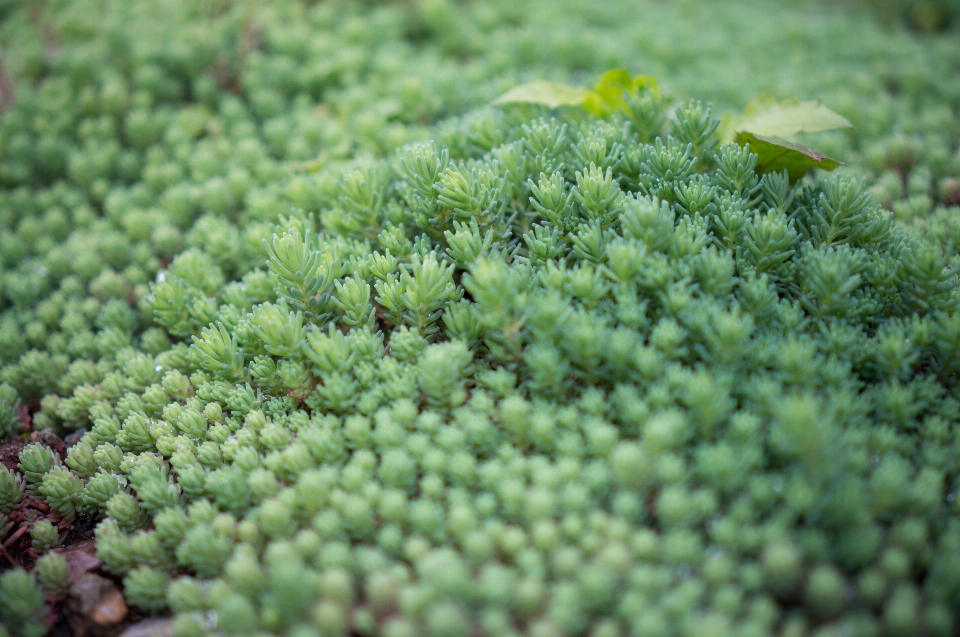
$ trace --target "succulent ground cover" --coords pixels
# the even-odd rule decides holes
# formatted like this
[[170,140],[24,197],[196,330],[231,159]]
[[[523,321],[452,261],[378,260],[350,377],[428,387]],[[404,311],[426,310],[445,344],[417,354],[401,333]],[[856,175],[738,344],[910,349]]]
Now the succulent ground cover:
[[[956,82],[960,48],[946,36],[923,39],[847,14],[776,2],[748,8],[711,2],[692,22],[683,5],[520,3],[107,3],[71,1],[40,6],[6,5],[0,127],[0,289],[0,427],[19,455],[0,469],[0,527],[13,568],[0,575],[0,619],[12,635],[44,635],[64,595],[70,568],[55,548],[79,520],[97,519],[97,554],[132,606],[144,613],[174,613],[177,634],[547,635],[953,634],[960,609],[960,526],[955,503],[960,339],[956,262],[960,197]],[[847,163],[833,175],[814,174],[797,183],[774,171],[762,175],[748,147],[720,143],[721,112],[741,109],[762,91],[822,98],[858,127],[820,137],[820,147]],[[658,75],[664,96],[644,87],[625,95],[625,108],[600,118],[575,108],[485,104],[515,84],[537,78],[586,84],[612,65]],[[732,37],[746,15],[778,26]]]

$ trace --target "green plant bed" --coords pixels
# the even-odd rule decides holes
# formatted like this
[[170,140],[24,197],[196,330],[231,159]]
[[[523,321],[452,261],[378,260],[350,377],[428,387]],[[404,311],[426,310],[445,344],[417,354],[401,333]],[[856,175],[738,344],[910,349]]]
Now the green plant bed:
[[[0,30],[8,105],[0,123],[0,433],[12,433],[20,427],[22,406],[34,414],[35,428],[52,426],[64,434],[89,423],[88,414],[63,411],[58,401],[85,383],[96,383],[115,368],[114,353],[129,345],[156,356],[172,344],[142,304],[150,281],[182,250],[201,248],[231,281],[266,258],[261,246],[277,216],[292,206],[315,211],[325,195],[314,171],[336,176],[338,166],[356,156],[381,156],[410,141],[430,137],[428,124],[487,102],[525,78],[591,81],[606,67],[625,66],[659,76],[670,94],[712,100],[717,113],[740,109],[764,90],[785,97],[819,98],[849,119],[857,129],[829,135],[822,150],[845,161],[848,173],[865,177],[878,200],[905,224],[960,242],[953,206],[960,201],[956,86],[941,79],[953,75],[960,49],[949,37],[924,39],[885,30],[858,14],[819,10],[817,3],[697,4],[577,3],[469,3],[459,7],[440,0],[413,4],[283,3],[263,7],[229,3],[172,3],[161,11],[154,3],[74,1],[12,7]],[[745,23],[758,24],[748,39],[737,34]]]
[[[15,470],[0,468],[0,536],[36,567],[0,574],[0,619],[9,634],[40,637],[66,589],[66,565],[52,549],[79,515],[97,518],[97,555],[139,613],[174,613],[176,634],[386,635],[951,635],[960,612],[960,524],[956,500],[959,348],[957,88],[940,80],[960,58],[956,43],[886,32],[857,14],[825,13],[802,23],[813,4],[768,3],[766,14],[720,3],[704,9],[717,31],[691,31],[684,3],[640,5],[387,3],[173,4],[161,18],[152,5],[68,2],[10,12],[2,29],[17,100],[0,118],[0,289],[0,427],[3,435],[87,433],[63,455],[28,440]],[[793,184],[718,128],[722,112],[740,110],[762,91],[823,99],[858,128],[822,134],[815,147],[846,163],[833,175],[815,171]],[[718,105],[661,96],[646,85],[624,96],[626,110],[506,104],[479,108],[523,80],[591,83],[603,68],[623,65],[657,74],[673,96],[695,94]],[[821,37],[824,26],[863,38],[827,38],[828,48],[770,58],[772,42]],[[746,15],[779,28],[727,46]],[[759,69],[745,80],[715,70],[740,64]]]
[[[692,102],[678,108],[665,141],[638,138],[618,115],[608,122],[572,111],[536,118],[528,106],[482,111],[446,128],[442,143],[414,145],[396,158],[345,173],[322,206],[322,232],[305,212],[287,214],[268,243],[270,262],[227,287],[209,257],[192,250],[176,258],[145,300],[172,335],[193,339],[153,358],[128,348],[117,353],[122,369],[65,401],[92,414],[93,428],[68,454],[65,469],[34,445],[24,450],[25,484],[64,517],[83,511],[107,515],[97,530],[98,555],[109,572],[122,576],[128,601],[147,610],[174,609],[178,634],[231,633],[435,635],[490,634],[756,634],[809,629],[859,633],[950,634],[960,598],[960,534],[953,503],[958,350],[957,281],[938,242],[905,236],[856,181],[837,177],[791,189],[784,173],[754,174],[755,155],[736,145],[717,147],[708,110]],[[184,321],[198,305],[211,313],[204,321]]]

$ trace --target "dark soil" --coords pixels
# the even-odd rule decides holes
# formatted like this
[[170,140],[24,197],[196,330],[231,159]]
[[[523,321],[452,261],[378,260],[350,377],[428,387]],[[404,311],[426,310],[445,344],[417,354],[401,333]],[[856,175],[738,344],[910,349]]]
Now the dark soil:
[[73,637],[73,633],[63,612],[58,612],[56,622],[49,632],[47,637]]
[[3,464],[9,470],[18,472],[19,459],[19,455],[25,444],[19,437],[12,437],[4,440],[0,440],[0,464]]
[[28,444],[32,444],[37,443],[52,449],[61,461],[66,459],[66,446],[63,440],[50,428],[32,432],[28,438]]
[[87,514],[82,514],[75,519],[69,532],[58,548],[65,548],[70,546],[93,538],[97,520],[95,516]]

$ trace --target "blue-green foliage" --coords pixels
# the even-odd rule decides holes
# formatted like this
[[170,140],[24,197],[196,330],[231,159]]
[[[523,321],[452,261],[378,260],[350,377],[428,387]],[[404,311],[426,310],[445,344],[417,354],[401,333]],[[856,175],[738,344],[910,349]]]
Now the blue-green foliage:
[[[707,129],[698,153],[672,135],[644,144],[626,120],[603,121],[574,113],[535,116],[526,107],[476,113],[455,125],[465,139],[497,121],[498,145],[459,152],[436,144],[410,146],[359,174],[348,172],[322,205],[321,229],[311,214],[293,210],[273,230],[260,299],[202,284],[208,269],[199,252],[179,256],[147,297],[181,281],[188,294],[207,294],[210,325],[185,327],[173,316],[153,315],[179,345],[140,364],[145,382],[92,408],[95,424],[64,468],[32,446],[24,457],[64,513],[70,505],[107,516],[97,530],[98,553],[108,571],[123,577],[130,601],[146,610],[174,609],[178,634],[357,630],[391,635],[530,634],[768,634],[792,626],[947,635],[960,609],[960,529],[954,504],[958,366],[958,282],[938,239],[905,233],[858,180],[839,175],[791,188],[784,174],[757,177],[749,149],[716,145],[694,104],[677,110],[670,130]],[[348,189],[354,199],[394,208],[391,219],[341,204]],[[553,138],[551,175],[531,147],[536,136]],[[586,142],[605,147],[605,169],[584,160]]]
[[[949,635],[960,616],[960,524],[956,505],[960,361],[957,83],[945,81],[960,59],[955,42],[917,41],[854,16],[767,4],[607,2],[392,2],[156,3],[73,0],[12,10],[0,26],[17,97],[0,119],[0,438],[18,431],[29,414],[34,428],[89,429],[64,459],[36,444],[22,450],[19,476],[0,467],[0,541],[15,529],[11,517],[28,497],[43,500],[65,525],[78,515],[98,515],[97,550],[105,571],[121,579],[128,602],[146,612],[174,611],[177,635],[227,634],[342,635]],[[717,120],[725,107],[741,107],[762,90],[824,99],[858,126],[817,146],[849,163],[837,176],[791,187],[785,175],[757,175],[750,149],[718,145]],[[435,120],[490,101],[522,76],[569,79],[614,66],[655,73],[674,93],[714,100],[682,102],[641,89],[609,121],[527,107],[478,110],[427,129]],[[48,630],[43,595],[63,595],[65,565],[49,552],[31,573],[13,569],[0,576],[0,620],[10,634],[39,637]],[[57,528],[37,522],[31,539],[39,552],[56,542]]]
[[[906,224],[931,230],[946,241],[960,241],[951,205],[960,202],[956,83],[940,81],[954,72],[959,52],[946,40],[917,41],[854,16],[783,6],[712,2],[693,12],[660,3],[506,2],[285,2],[267,7],[177,1],[161,10],[152,3],[72,0],[37,10],[10,6],[0,29],[11,90],[4,89],[0,158],[0,435],[21,429],[20,406],[28,406],[38,428],[91,427],[90,406],[155,383],[155,374],[129,348],[154,356],[211,323],[220,293],[239,303],[274,302],[276,291],[263,261],[277,216],[293,206],[315,211],[323,201],[326,229],[388,243],[394,259],[414,250],[397,229],[403,215],[387,175],[365,163],[342,182],[335,178],[346,159],[382,155],[427,133],[424,125],[488,101],[523,75],[558,78],[622,65],[661,77],[675,94],[713,99],[715,113],[741,107],[761,91],[821,98],[859,127],[855,132],[830,134],[820,147],[869,176],[869,189]],[[426,171],[429,180],[412,182],[402,201],[435,200],[446,209],[422,208],[414,222],[435,241],[447,242],[446,231],[459,237],[448,245],[459,268],[493,236],[486,224],[508,212],[489,207],[500,187],[496,173],[446,169],[452,155],[490,150],[505,139],[496,117],[482,117],[467,137],[454,124],[437,131],[449,153],[425,149],[409,157],[404,171]],[[672,148],[633,149],[619,158],[620,185],[631,188],[645,164],[655,172],[684,170],[687,142],[706,168],[713,158],[705,144],[710,119],[706,105],[692,102]],[[367,289],[351,278],[346,296],[314,277],[295,285],[306,313],[340,311],[364,325]],[[671,100],[640,93],[628,104],[628,117],[638,138],[649,143],[662,131]],[[604,172],[618,152],[616,135],[600,130],[575,142],[568,164],[583,175],[591,161]],[[522,147],[539,157],[530,177],[538,186],[541,171],[549,179],[560,166],[554,151],[570,131],[531,130]],[[725,36],[761,15],[766,21],[732,47]],[[402,275],[388,259],[374,268],[383,278]],[[181,276],[195,259],[204,273],[192,281]],[[802,40],[802,54],[770,54]],[[497,159],[508,170],[519,145]],[[552,255],[551,238],[544,236],[536,246]],[[168,285],[148,286],[161,273]],[[411,313],[402,303],[389,312]],[[156,329],[154,315],[170,330]]]

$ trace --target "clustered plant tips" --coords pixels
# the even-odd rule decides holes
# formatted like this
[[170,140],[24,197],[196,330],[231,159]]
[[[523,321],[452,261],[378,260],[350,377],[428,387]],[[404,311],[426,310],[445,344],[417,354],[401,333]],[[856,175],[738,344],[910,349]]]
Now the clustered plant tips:
[[[207,115],[187,109],[151,133],[151,118],[141,121],[148,163],[123,147],[109,117],[86,119],[86,153],[66,168],[4,159],[0,176],[21,187],[3,191],[4,202],[28,201],[46,212],[0,239],[5,264],[20,249],[21,268],[4,271],[3,337],[15,354],[0,371],[0,428],[13,435],[31,410],[33,430],[80,431],[62,455],[40,440],[23,446],[15,469],[0,465],[0,542],[29,544],[32,565],[0,573],[0,637],[42,637],[69,588],[70,569],[57,548],[73,521],[96,518],[96,553],[131,605],[144,614],[172,614],[175,636],[234,635],[433,637],[903,636],[955,634],[960,617],[960,397],[960,299],[955,238],[951,202],[949,159],[867,184],[853,172],[803,174],[825,162],[783,165],[760,160],[751,141],[806,155],[807,148],[751,130],[760,114],[797,105],[762,100],[726,124],[700,101],[673,101],[642,76],[546,105],[543,99],[510,99],[447,121],[422,142],[403,125],[375,153],[327,169],[294,144],[300,130],[319,130],[307,148],[329,148],[329,137],[362,144],[356,130],[330,132],[327,116],[304,108],[284,120],[282,90],[250,100],[268,116],[274,99],[277,148],[264,149],[244,103],[198,80],[192,91],[218,108],[227,133],[203,138]],[[73,179],[28,198],[24,168],[67,172]],[[917,188],[910,212],[883,209],[883,188]],[[116,189],[125,161],[158,184]],[[282,153],[305,172],[278,188]],[[201,186],[185,184],[184,159]]]

